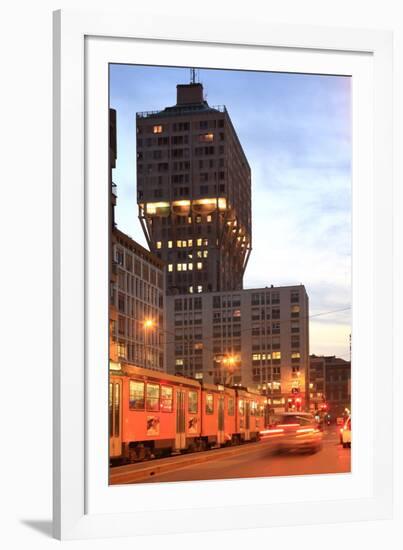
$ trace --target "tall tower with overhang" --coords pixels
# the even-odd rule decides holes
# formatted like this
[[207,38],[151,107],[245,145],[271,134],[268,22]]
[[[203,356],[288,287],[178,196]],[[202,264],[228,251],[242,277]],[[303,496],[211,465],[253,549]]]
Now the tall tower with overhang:
[[243,276],[251,250],[251,172],[247,159],[225,106],[210,106],[204,98],[202,83],[177,84],[177,101],[175,105],[161,110],[136,113],[137,144],[137,199],[140,219],[150,250],[165,262],[167,271],[166,290],[168,294],[211,292],[243,289]]

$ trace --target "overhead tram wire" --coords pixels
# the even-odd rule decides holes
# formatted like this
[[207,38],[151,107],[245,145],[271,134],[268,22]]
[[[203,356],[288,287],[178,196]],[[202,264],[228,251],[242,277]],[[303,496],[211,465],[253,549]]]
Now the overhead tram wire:
[[[351,309],[351,306],[335,310],[327,311],[310,315],[309,316],[297,317],[294,319],[295,321],[302,320],[307,320],[321,316],[346,311]],[[282,320],[276,320],[271,319],[267,321],[273,322],[273,321],[281,325],[287,324],[288,326],[292,321],[292,319]],[[241,329],[240,333],[251,331],[255,327],[247,327],[242,329]],[[203,337],[202,339],[203,341],[217,339],[221,338],[212,336],[210,337]],[[179,341],[166,341],[163,345],[169,345],[177,343]],[[168,334],[175,335],[172,332],[162,329],[162,331]],[[212,349],[207,347],[203,346],[203,348],[214,353]],[[234,338],[232,335],[230,338]],[[235,336],[236,339],[238,336]]]

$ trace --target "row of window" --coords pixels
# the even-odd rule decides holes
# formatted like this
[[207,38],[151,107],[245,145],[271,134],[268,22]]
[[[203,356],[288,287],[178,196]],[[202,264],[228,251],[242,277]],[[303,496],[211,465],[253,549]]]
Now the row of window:
[[[263,293],[251,293],[251,301],[252,305],[259,305],[276,304],[280,304],[280,292],[267,292]],[[292,290],[290,293],[290,303],[299,303],[300,299],[300,292]]]
[[[192,248],[194,245],[198,247],[204,246],[208,246],[209,242],[207,238],[196,238],[198,239],[176,240],[176,248]],[[170,249],[174,248],[175,242],[169,239],[166,243],[167,248]],[[161,241],[156,241],[156,248],[159,249],[163,248],[164,243]],[[211,215],[209,221],[211,221]]]
[[160,288],[163,288],[163,278],[162,273],[157,272],[154,268],[134,257],[135,256],[117,245],[115,248],[115,261],[119,266],[123,267],[128,271],[140,277],[140,279]]
[[[160,134],[171,131],[170,129],[174,132],[181,132],[189,131],[191,127],[191,123],[188,120],[183,122],[175,122],[171,124],[166,123],[156,124],[149,126],[144,127],[140,125],[137,126],[137,133],[140,134],[142,133],[144,129],[154,134]],[[224,119],[222,118],[220,119],[210,119],[197,121],[193,122],[192,127],[194,128],[205,129],[224,128]]]
[[[173,145],[187,145],[189,142],[189,134],[179,135],[171,136],[170,140],[168,136],[155,138],[148,138],[144,139],[140,138],[137,139],[137,147],[143,147],[143,145],[147,147],[160,146],[168,145],[170,143]],[[215,138],[218,137],[220,141],[224,141],[225,137],[223,132],[219,132],[216,136],[212,131],[207,133],[203,133],[193,137],[199,142],[204,143],[210,143],[214,142]],[[161,134],[163,131],[163,125],[157,125],[153,127],[153,134]]]
[[[141,381],[129,380],[129,406],[130,410],[144,410],[152,412],[173,412],[173,387],[169,386],[152,383],[146,383]],[[188,414],[197,414],[198,410],[198,391],[188,390]],[[214,414],[214,394],[207,393],[205,396],[205,410],[206,414]],[[234,398],[230,397],[227,400],[227,414],[232,417],[235,411]],[[259,409],[257,403],[253,401],[250,404],[250,414],[258,416],[262,414],[262,409]],[[242,417],[245,413],[246,401],[241,399],[238,401],[239,413]]]

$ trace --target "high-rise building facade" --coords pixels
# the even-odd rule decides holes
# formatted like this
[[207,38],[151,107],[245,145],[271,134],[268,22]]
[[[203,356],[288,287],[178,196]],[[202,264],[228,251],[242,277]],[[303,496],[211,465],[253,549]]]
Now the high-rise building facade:
[[304,409],[306,402],[306,383],[309,360],[309,328],[308,321],[309,301],[304,285],[273,287],[214,293],[204,293],[194,296],[187,295],[167,296],[166,303],[167,326],[171,327],[173,333],[167,344],[167,362],[168,372],[181,374],[215,383],[237,384],[259,390],[268,395],[272,408],[284,410]]
[[244,272],[251,249],[251,170],[228,113],[225,107],[210,107],[204,98],[202,83],[177,85],[177,104],[159,111],[137,113],[136,119],[137,141],[137,200],[139,207],[139,216],[150,250],[164,261],[167,267],[167,294],[177,294],[211,292],[242,289]]

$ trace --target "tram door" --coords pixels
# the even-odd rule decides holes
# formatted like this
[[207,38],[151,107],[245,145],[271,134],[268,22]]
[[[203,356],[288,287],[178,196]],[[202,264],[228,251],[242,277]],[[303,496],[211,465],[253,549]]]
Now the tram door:
[[186,431],[185,408],[185,391],[179,388],[176,392],[176,424],[175,449],[181,449],[186,448]]
[[218,425],[217,444],[221,444],[225,442],[225,433],[224,412],[224,396],[219,396],[218,399]]
[[245,401],[245,441],[251,440],[250,439],[250,402],[246,400]]
[[113,380],[109,385],[109,429],[110,443],[109,447],[110,457],[117,457],[121,455],[122,451],[121,417],[121,400],[122,388],[121,381]]

